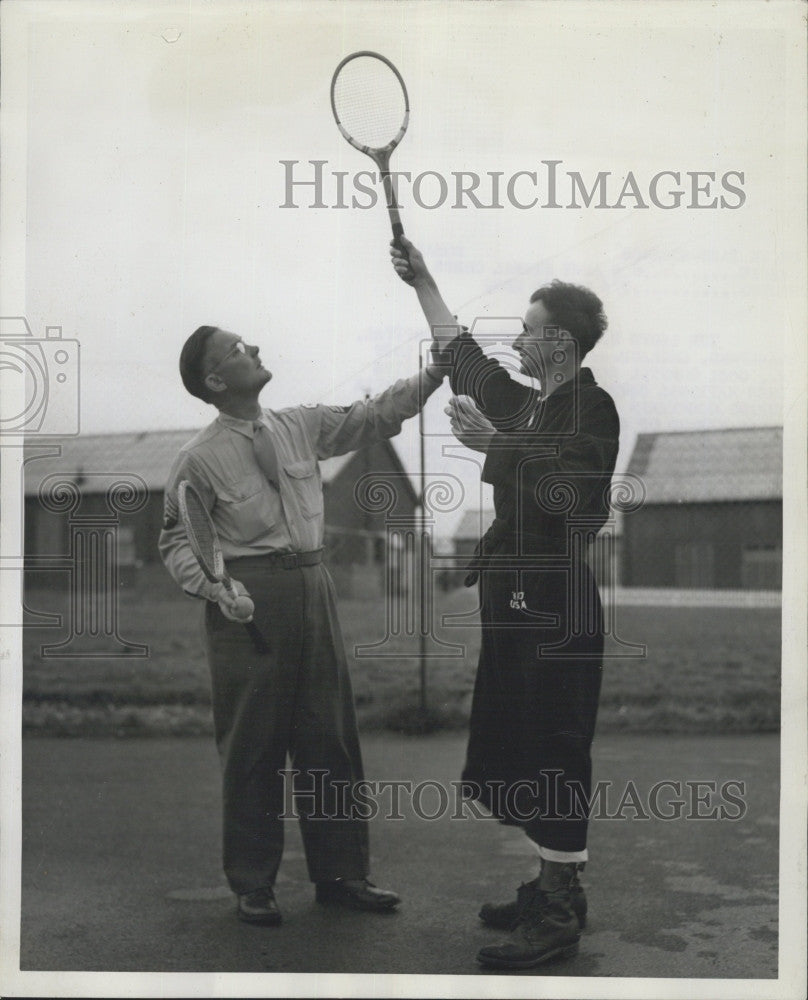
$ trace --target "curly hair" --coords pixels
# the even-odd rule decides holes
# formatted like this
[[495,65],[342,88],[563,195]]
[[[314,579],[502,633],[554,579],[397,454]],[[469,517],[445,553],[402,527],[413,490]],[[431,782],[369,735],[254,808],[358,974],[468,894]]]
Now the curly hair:
[[542,302],[555,324],[570,334],[577,343],[581,359],[597,344],[608,325],[608,320],[603,311],[603,305],[599,297],[585,287],[556,280],[541,287],[530,296],[530,303]]
[[213,396],[204,381],[205,374],[203,369],[207,346],[210,338],[219,328],[215,326],[201,326],[189,336],[183,346],[179,361],[179,370],[184,386],[189,393],[207,403],[213,403]]

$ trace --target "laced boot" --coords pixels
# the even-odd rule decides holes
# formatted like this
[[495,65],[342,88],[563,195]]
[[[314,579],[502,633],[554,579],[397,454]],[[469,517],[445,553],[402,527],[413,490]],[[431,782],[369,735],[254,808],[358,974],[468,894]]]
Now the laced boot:
[[[479,917],[484,924],[495,929],[510,931],[516,927],[528,902],[539,886],[540,876],[522,885],[517,889],[517,898],[507,903],[496,904],[492,903],[484,903],[479,913]],[[583,930],[586,924],[587,902],[584,890],[579,880],[579,873],[584,870],[585,862],[576,863],[576,871],[570,886],[571,906],[577,917],[580,929]],[[542,858],[540,864],[543,870],[545,862]]]
[[518,969],[533,967],[556,957],[572,957],[577,953],[580,936],[578,919],[572,907],[571,886],[577,872],[577,864],[545,861],[538,882],[526,900],[522,914],[507,943],[483,948],[476,957],[481,964],[492,967]]

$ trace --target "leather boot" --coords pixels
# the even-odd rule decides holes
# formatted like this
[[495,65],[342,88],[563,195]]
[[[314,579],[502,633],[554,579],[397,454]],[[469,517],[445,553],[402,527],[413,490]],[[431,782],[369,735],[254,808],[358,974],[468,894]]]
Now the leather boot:
[[[510,931],[517,925],[528,901],[539,886],[540,876],[522,885],[517,889],[517,898],[507,903],[484,903],[479,913],[479,917],[484,924],[495,929]],[[585,927],[588,907],[585,892],[579,880],[579,873],[584,870],[585,862],[578,862],[576,866],[576,872],[570,886],[571,904],[577,918],[581,931]],[[545,867],[544,859],[540,859],[541,868]]]
[[557,957],[569,958],[577,953],[580,936],[578,920],[571,903],[571,884],[577,873],[577,864],[546,861],[543,865],[538,884],[526,904],[523,912],[507,943],[483,948],[476,957],[480,963],[492,967],[519,969],[532,967]]

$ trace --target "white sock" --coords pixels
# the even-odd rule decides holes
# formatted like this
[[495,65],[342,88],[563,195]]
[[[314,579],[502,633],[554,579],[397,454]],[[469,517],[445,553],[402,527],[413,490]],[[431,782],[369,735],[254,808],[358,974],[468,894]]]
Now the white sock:
[[576,863],[588,861],[588,849],[586,848],[580,851],[569,852],[556,850],[547,848],[540,845],[536,845],[540,857],[545,860],[563,863]]

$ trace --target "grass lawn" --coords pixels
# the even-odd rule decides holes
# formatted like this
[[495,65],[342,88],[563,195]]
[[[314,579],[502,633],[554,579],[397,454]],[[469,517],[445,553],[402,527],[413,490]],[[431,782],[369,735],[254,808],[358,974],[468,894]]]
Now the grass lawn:
[[[629,657],[614,638],[608,639],[598,731],[732,732],[776,730],[779,726],[780,680],[780,609],[626,607],[617,609],[615,630],[624,642],[645,644],[648,652],[641,658]],[[66,639],[67,629],[28,627],[24,636],[24,726],[28,730],[70,734],[200,733],[210,731],[209,684],[201,637],[201,603],[179,596],[161,581],[142,581],[134,592],[122,594],[119,617],[121,638],[150,646],[148,658],[42,658],[40,646]],[[466,655],[453,658],[430,657],[427,670],[428,718],[419,713],[420,674],[417,637],[394,636],[381,649],[396,656],[355,657],[354,646],[379,642],[385,637],[385,614],[382,599],[341,600],[340,614],[351,666],[358,715],[362,729],[389,728],[403,731],[464,726],[467,722],[480,639],[473,615],[477,593],[461,589],[436,596],[437,637],[444,642],[463,645]],[[27,594],[26,605],[39,611],[58,611],[65,598],[44,591]],[[443,614],[471,616],[462,627],[440,627]]]

